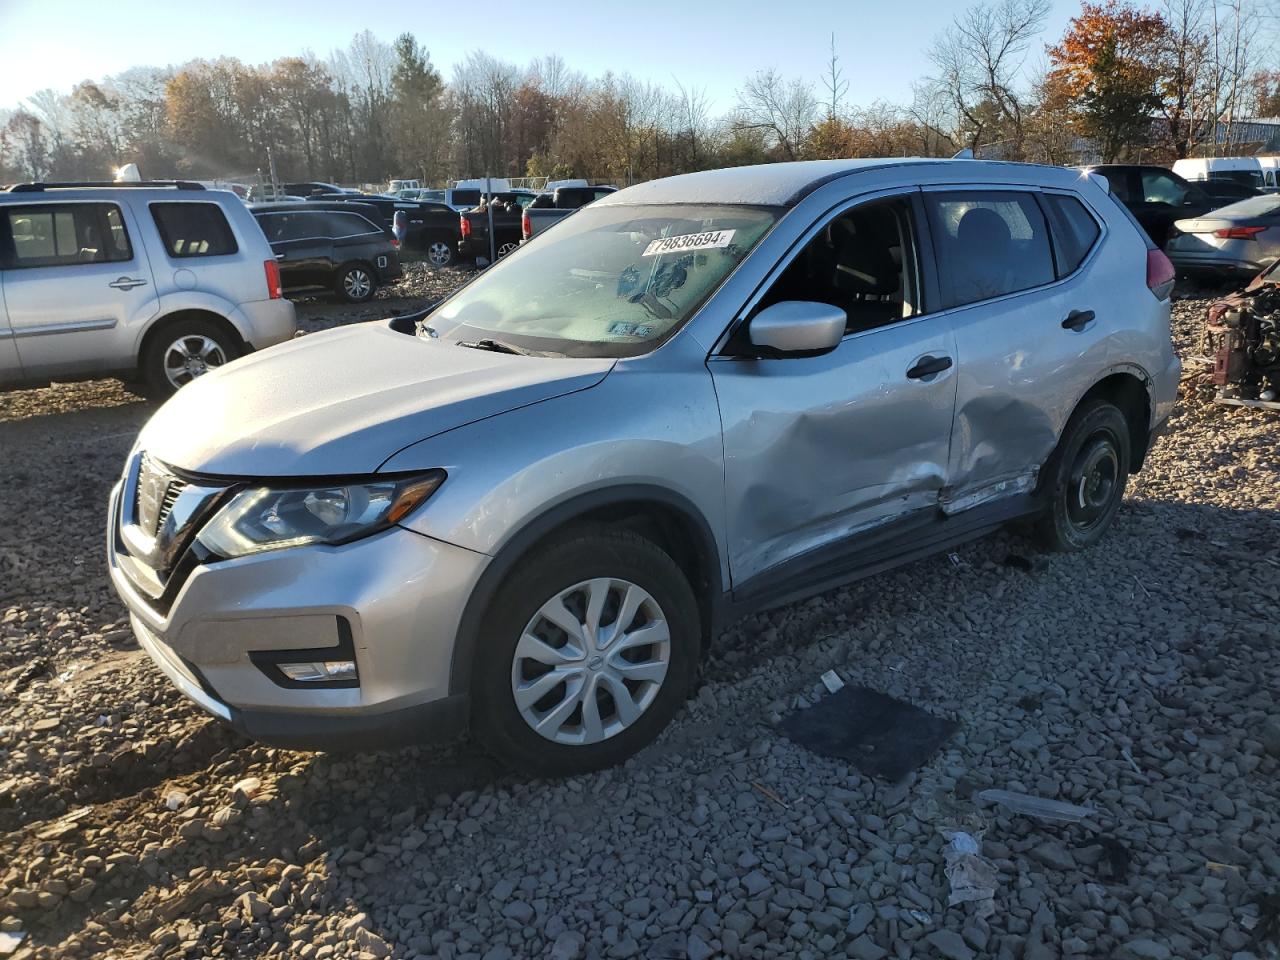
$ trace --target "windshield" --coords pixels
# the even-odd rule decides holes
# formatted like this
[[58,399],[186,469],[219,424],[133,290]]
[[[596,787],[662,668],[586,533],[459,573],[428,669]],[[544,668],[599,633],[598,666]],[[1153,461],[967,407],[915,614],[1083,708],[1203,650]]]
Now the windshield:
[[518,351],[582,357],[623,357],[644,354],[675,333],[773,225],[782,211],[770,208],[739,206],[666,205],[659,206],[610,205],[585,208],[569,217],[539,241],[497,263],[436,310],[427,321],[429,335],[458,342],[492,342]]

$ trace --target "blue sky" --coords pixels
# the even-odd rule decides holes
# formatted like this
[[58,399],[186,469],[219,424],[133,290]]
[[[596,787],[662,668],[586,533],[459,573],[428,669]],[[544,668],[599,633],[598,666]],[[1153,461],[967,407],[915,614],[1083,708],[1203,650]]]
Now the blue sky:
[[[571,67],[595,76],[609,69],[672,85],[673,80],[705,91],[716,114],[729,109],[743,77],[761,68],[775,67],[785,74],[818,81],[824,70],[832,31],[853,103],[908,100],[912,81],[930,69],[924,54],[927,43],[963,5],[939,0],[807,0],[789,3],[776,0],[642,0],[530,4],[493,0],[473,4],[456,2],[359,4],[348,0],[252,0],[178,4],[169,0],[0,0],[0,107],[14,107],[34,91],[50,86],[63,92],[83,79],[98,79],[135,65],[176,65],[193,58],[229,55],[257,64],[310,49],[323,58],[366,27],[387,41],[405,30],[414,32],[446,76],[468,50],[479,48],[523,65],[537,56],[558,52]],[[1079,6],[1078,0],[1055,0],[1044,38],[1055,41]]]

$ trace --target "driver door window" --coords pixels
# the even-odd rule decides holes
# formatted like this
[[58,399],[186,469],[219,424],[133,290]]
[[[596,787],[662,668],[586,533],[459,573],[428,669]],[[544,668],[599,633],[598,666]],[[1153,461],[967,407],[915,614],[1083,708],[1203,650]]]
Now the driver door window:
[[760,309],[781,301],[794,300],[823,302],[843,309],[847,315],[846,334],[876,328],[919,314],[920,302],[915,238],[909,198],[894,198],[861,205],[829,221],[792,261],[760,303]]

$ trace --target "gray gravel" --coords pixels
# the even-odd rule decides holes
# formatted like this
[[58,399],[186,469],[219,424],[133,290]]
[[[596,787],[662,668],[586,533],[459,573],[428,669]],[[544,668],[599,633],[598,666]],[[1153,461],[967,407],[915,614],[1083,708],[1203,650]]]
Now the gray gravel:
[[[351,757],[298,754],[247,743],[187,704],[135,648],[102,571],[104,499],[137,430],[154,408],[112,383],[67,385],[0,396],[0,930],[27,934],[17,956],[57,957],[666,958],[750,957],[1264,958],[1277,952],[1253,936],[1265,928],[1256,897],[1280,888],[1280,661],[1280,419],[1207,403],[1201,365],[1189,362],[1182,403],[1103,545],[1085,554],[1040,556],[1016,530],[733,626],[719,641],[697,693],[659,742],[620,769],[554,783],[512,777],[471,746]],[[791,744],[774,727],[783,715],[826,694],[818,677],[826,669],[962,722],[961,731],[937,758],[903,784],[888,786]],[[994,914],[982,919],[975,903],[947,907],[943,828],[971,832],[998,875]],[[466,275],[413,268],[407,282],[367,309],[302,305],[307,330],[411,308]],[[1096,807],[1084,824],[1048,824],[975,800],[989,786]],[[1175,336],[1184,355],[1195,355],[1203,299],[1176,303]]]

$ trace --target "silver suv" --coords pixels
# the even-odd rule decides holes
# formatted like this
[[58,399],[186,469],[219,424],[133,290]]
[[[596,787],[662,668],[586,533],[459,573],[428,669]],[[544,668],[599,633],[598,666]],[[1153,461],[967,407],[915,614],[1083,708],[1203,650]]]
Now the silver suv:
[[20,184],[0,193],[0,388],[43,385],[53,381],[115,376],[141,381],[154,394],[167,395],[199,375],[244,353],[289,339],[295,332],[294,306],[282,297],[276,258],[256,221],[240,200],[228,191],[206,191],[199,183],[177,182],[128,184]]
[[596,202],[478,277],[418,320],[378,321],[306,337],[203,378],[168,402],[143,430],[110,503],[109,569],[143,646],[188,697],[257,739],[301,747],[378,746],[472,729],[501,758],[532,771],[557,775],[617,762],[654,739],[681,705],[720,626],[745,613],[789,602],[986,533],[1013,519],[1033,519],[1048,547],[1076,551],[1100,540],[1175,398],[1180,368],[1169,338],[1171,267],[1098,181],[1065,169],[973,161],[882,160],[797,163],[699,173],[637,185]]

